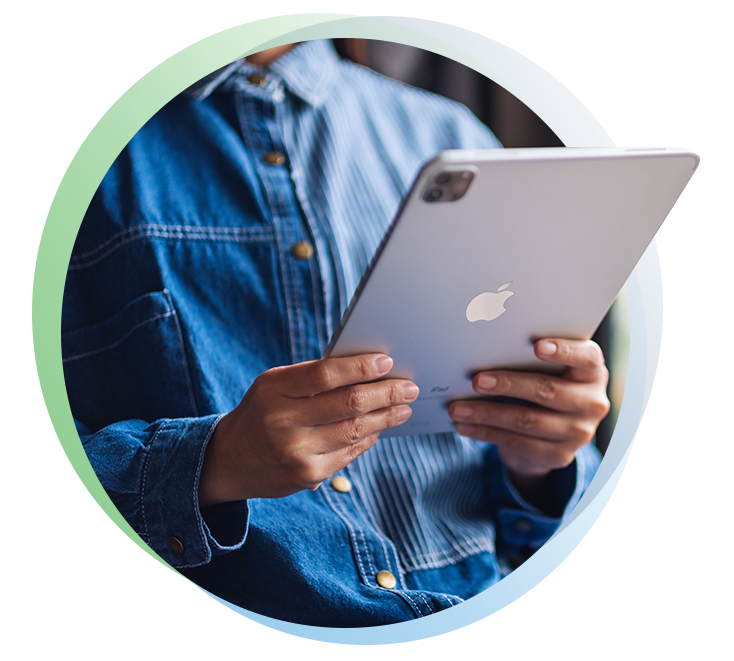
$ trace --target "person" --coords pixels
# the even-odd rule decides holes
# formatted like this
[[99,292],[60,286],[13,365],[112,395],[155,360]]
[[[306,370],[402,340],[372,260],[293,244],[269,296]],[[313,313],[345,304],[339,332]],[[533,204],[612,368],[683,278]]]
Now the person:
[[379,432],[407,419],[418,389],[410,381],[388,378],[391,357],[380,354],[318,360],[420,164],[446,148],[500,148],[497,139],[461,105],[396,82],[339,58],[327,40],[275,48],[220,69],[176,97],[140,129],[107,172],[86,213],[69,262],[62,314],[62,354],[69,399],[84,449],[102,485],[129,524],[160,557],[204,589],[242,608],[285,621],[329,627],[374,626],[423,617],[460,603],[493,585],[548,539],[587,489],[599,460],[590,442],[607,409],[605,359],[595,344],[550,337],[535,344],[538,358],[567,367],[562,377],[496,371],[477,374],[473,385],[479,394],[525,399],[536,406],[523,406],[511,400],[454,402],[449,409],[458,433],[378,439]]

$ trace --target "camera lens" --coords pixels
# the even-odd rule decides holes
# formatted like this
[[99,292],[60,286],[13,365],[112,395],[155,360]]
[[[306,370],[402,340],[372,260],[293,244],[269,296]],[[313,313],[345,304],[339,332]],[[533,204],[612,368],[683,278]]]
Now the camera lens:
[[444,172],[437,176],[435,180],[437,184],[442,185],[446,184],[450,181],[451,177],[452,176],[448,173]]
[[439,188],[435,188],[431,190],[430,190],[427,196],[429,200],[437,200],[441,198],[443,194],[443,190]]

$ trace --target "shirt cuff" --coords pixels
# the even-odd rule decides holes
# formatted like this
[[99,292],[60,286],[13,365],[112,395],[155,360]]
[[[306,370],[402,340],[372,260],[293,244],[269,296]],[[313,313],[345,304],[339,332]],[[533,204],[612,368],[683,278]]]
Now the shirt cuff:
[[512,483],[506,467],[502,466],[501,498],[497,518],[503,542],[514,549],[529,548],[537,550],[551,537],[563,520],[579,501],[583,492],[583,480],[579,457],[576,457],[571,465],[552,474],[547,489],[555,494],[557,499],[566,501],[562,516],[558,517],[550,516],[525,500]]
[[164,419],[157,422],[159,426],[150,443],[143,471],[141,494],[141,508],[144,539],[161,558],[176,569],[190,568],[208,563],[213,557],[238,549],[244,544],[249,524],[249,512],[246,500],[200,508],[198,497],[199,478],[206,448],[221,415],[212,415],[199,418]]
[[563,512],[560,517],[549,516],[522,498],[510,480],[507,469],[496,454],[496,448],[489,448],[496,455],[494,462],[490,457],[490,488],[492,492],[492,500],[496,503],[497,531],[498,541],[504,555],[516,566],[526,559],[552,536],[562,521],[576,506],[588,487],[599,465],[600,459],[598,452],[592,445],[588,445],[576,452],[574,462],[566,468],[555,471],[550,476],[554,483],[548,488],[560,498],[554,510]]
[[579,501],[594,475],[597,462],[592,461],[596,451],[592,448],[583,448],[577,452],[574,460],[568,467],[552,472],[549,477],[550,481],[547,487],[548,492],[553,494],[553,502],[549,502],[548,512],[560,512],[561,516],[552,516],[525,500],[512,483],[507,469],[500,459],[496,447],[490,446],[488,454],[488,471],[490,498],[496,512],[498,533],[506,552],[512,554],[522,551],[524,555],[541,547],[553,534],[561,523],[570,513]]

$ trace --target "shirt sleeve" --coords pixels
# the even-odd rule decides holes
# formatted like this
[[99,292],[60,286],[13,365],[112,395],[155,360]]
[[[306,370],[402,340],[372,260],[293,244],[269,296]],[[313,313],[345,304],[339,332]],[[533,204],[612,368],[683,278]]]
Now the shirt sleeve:
[[100,482],[116,507],[131,526],[160,557],[176,569],[195,567],[206,564],[214,557],[240,548],[245,542],[249,520],[249,512],[246,500],[200,508],[198,500],[198,483],[205,450],[221,414],[196,418],[162,419],[152,424],[138,420],[115,423],[92,433],[81,423],[76,423],[85,452]]
[[490,447],[487,454],[488,491],[490,503],[495,513],[497,555],[503,570],[509,572],[524,562],[553,535],[565,517],[573,511],[593,479],[600,462],[600,456],[594,445],[588,445],[577,451],[574,462],[564,469],[553,471],[550,475],[551,483],[548,487],[548,492],[553,494],[554,501],[549,504],[549,512],[561,512],[561,516],[550,516],[523,499],[510,481],[507,469],[500,459],[495,445]]

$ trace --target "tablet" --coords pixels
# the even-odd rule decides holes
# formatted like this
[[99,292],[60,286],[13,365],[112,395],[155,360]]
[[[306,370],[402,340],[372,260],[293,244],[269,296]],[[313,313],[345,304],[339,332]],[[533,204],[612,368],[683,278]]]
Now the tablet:
[[488,368],[549,372],[554,368],[533,355],[533,342],[542,337],[589,340],[699,164],[699,156],[682,149],[620,149],[542,148],[475,151],[455,150],[442,152],[421,169],[363,278],[323,357],[337,357],[384,351],[395,363],[387,378],[411,378],[421,389],[410,419],[400,427],[382,432],[383,437],[446,432],[455,429],[446,409],[451,400],[479,397],[470,385],[473,375]]

